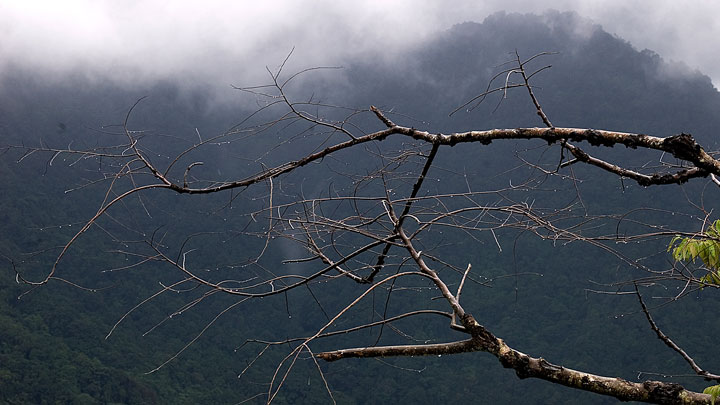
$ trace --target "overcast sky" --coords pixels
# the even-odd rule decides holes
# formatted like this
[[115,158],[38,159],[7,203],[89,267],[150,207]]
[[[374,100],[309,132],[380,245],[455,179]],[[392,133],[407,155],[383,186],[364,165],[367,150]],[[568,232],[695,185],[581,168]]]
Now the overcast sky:
[[292,47],[296,48],[293,62],[299,65],[340,65],[349,54],[370,50],[387,58],[405,47],[418,46],[433,33],[464,21],[482,21],[488,14],[501,10],[540,13],[549,8],[562,11],[573,10],[632,43],[636,49],[652,48],[667,60],[683,61],[692,69],[698,69],[711,77],[716,87],[720,84],[720,2],[715,0],[682,1],[674,0],[596,0],[518,1],[506,0],[460,1],[325,0],[319,1],[188,1],[132,0],[117,1],[31,0],[0,0],[0,72],[6,70],[9,64],[38,71],[45,77],[57,77],[67,72],[82,70],[97,79],[136,83],[159,78],[181,77],[197,85],[254,84],[266,65],[276,66]]

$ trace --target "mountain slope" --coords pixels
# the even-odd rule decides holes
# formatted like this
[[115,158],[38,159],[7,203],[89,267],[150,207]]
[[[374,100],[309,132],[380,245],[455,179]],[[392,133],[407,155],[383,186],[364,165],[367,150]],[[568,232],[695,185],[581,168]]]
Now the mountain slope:
[[[3,300],[0,322],[4,331],[0,365],[0,399],[7,402],[65,402],[186,403],[239,401],[264,391],[281,352],[269,355],[246,376],[236,378],[260,349],[249,345],[235,351],[248,338],[278,339],[308,333],[326,319],[309,297],[290,295],[291,309],[280,299],[230,312],[182,355],[157,373],[143,376],[189,342],[211,318],[235,301],[227,297],[164,320],[185,302],[174,297],[142,307],[107,340],[102,339],[124,313],[173,278],[174,273],[151,265],[132,272],[101,272],[124,264],[128,256],[106,254],[117,246],[109,236],[99,232],[79,245],[64,271],[85,286],[112,288],[92,293],[53,283],[16,300],[27,289],[16,284],[13,269],[7,264],[0,282]],[[544,15],[494,14],[481,23],[469,22],[452,27],[418,49],[406,50],[390,64],[361,58],[343,62],[342,80],[312,76],[293,92],[303,98],[317,91],[333,103],[365,108],[372,104],[395,110],[398,123],[445,132],[502,127],[540,126],[532,106],[522,92],[511,93],[496,110],[500,98],[494,96],[471,112],[448,113],[486,88],[488,81],[516,51],[524,58],[546,51],[560,53],[540,58],[536,66],[554,65],[537,76],[537,95],[555,125],[635,131],[661,136],[690,131],[702,143],[716,147],[720,97],[706,76],[665,62],[651,51],[640,51],[574,14],[551,12]],[[655,338],[638,312],[634,299],[588,295],[584,289],[627,275],[596,252],[517,237],[519,246],[532,254],[511,255],[459,240],[446,255],[464,264],[470,260],[484,278],[498,278],[492,289],[477,287],[464,298],[483,318],[482,322],[519,349],[574,368],[636,380],[638,372],[660,370],[687,375],[687,367]],[[197,138],[223,132],[249,112],[235,105],[217,106],[210,94],[188,93],[180,83],[161,83],[142,92],[86,82],[82,77],[67,78],[63,83],[37,81],[32,75],[18,73],[4,83],[0,101],[0,138],[6,143],[60,148],[114,141],[112,131],[138,97],[150,94],[133,116],[133,126],[147,131],[146,141],[158,161]],[[349,361],[323,366],[339,403],[404,401],[410,403],[458,402],[477,398],[489,403],[504,403],[520,399],[532,403],[605,403],[611,400],[538,381],[521,380],[482,353],[445,358]],[[4,153],[1,190],[3,254],[14,259],[24,274],[42,275],[56,251],[28,257],[23,254],[64,243],[76,225],[94,213],[102,197],[103,187],[91,185],[71,194],[64,191],[99,177],[98,162],[51,161],[52,154],[34,155],[15,164],[24,154],[14,149]],[[445,172],[430,173],[438,184],[434,189],[465,187],[465,178],[453,173],[468,173],[473,187],[489,187],[525,176],[526,172],[504,174],[506,166],[517,166],[516,152],[533,156],[535,144],[499,143],[456,147],[439,156]],[[124,224],[149,232],[162,228],[187,233],[216,226],[233,217],[209,216],[207,207],[223,205],[227,196],[195,200],[166,194],[146,196],[151,215],[123,213],[107,229],[131,240],[138,235],[122,233]],[[646,190],[590,169],[578,170],[588,209],[624,208],[639,204],[687,211],[685,196],[666,187]],[[703,292],[662,312],[661,322],[693,352],[712,360],[709,325],[706,334],[684,334],[683,325],[701,323],[704,310],[718,304],[713,292]],[[199,157],[221,177],[239,178],[255,167],[243,161],[276,145],[282,131],[237,148],[214,149]],[[327,398],[311,363],[296,371],[279,398],[281,403],[319,402]],[[234,242],[233,248],[206,245],[202,265],[230,263],[256,242]],[[401,328],[421,336],[445,333],[446,324],[401,323]],[[317,293],[328,311],[342,304],[347,285]],[[320,168],[309,168],[302,187],[325,186],[327,164]],[[693,198],[701,193],[701,180],[682,189]],[[602,153],[624,160],[635,153],[614,150]],[[351,335],[346,344],[373,340],[375,336]],[[632,159],[638,167],[657,157],[643,155]],[[551,202],[563,196],[548,193],[532,197]],[[382,127],[374,121],[361,123],[371,130]],[[690,388],[701,389],[703,381],[689,380]],[[165,214],[164,207],[178,207],[179,214]],[[542,272],[543,277],[513,275]],[[397,312],[412,303],[397,303]],[[162,327],[144,336],[158,322]],[[61,382],[47,383],[50,374]],[[511,245],[514,234],[502,241]]]

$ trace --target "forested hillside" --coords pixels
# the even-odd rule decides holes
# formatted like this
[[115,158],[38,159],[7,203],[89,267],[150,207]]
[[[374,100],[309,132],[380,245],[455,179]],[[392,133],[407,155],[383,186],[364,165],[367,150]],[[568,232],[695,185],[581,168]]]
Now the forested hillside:
[[[239,212],[268,200],[268,189],[196,196],[153,190],[114,208],[98,226],[78,240],[58,269],[58,279],[36,288],[16,282],[18,272],[29,281],[44,278],[68,238],[98,210],[108,188],[105,177],[112,159],[42,151],[30,153],[31,148],[79,150],[117,144],[127,112],[140,97],[149,96],[136,106],[128,122],[157,163],[166,165],[198,138],[206,139],[229,130],[262,105],[253,103],[253,95],[231,89],[220,97],[172,82],[129,88],[84,77],[44,78],[18,71],[7,74],[0,85],[0,176],[0,253],[4,257],[0,282],[0,403],[211,403],[266,402],[269,381],[288,347],[274,347],[253,363],[263,346],[246,339],[277,340],[311,335],[352,298],[352,281],[298,290],[245,304],[236,297],[217,294],[193,304],[202,291],[166,292],[128,314],[133,307],[179,279],[178,270],[134,255],[149,239],[162,237],[164,246],[191,246],[186,258],[203,271],[240,272],[248,280],[261,271],[283,273],[280,260],[300,258],[305,252],[290,244],[273,245],[259,263],[247,264],[266,245],[263,237],[250,237],[262,224]],[[534,78],[536,94],[555,126],[606,129],[662,136],[689,133],[710,150],[718,147],[720,95],[707,77],[647,50],[640,50],[574,14],[553,12],[543,15],[494,14],[481,23],[467,22],[441,32],[429,43],[381,61],[360,58],[336,61],[344,69],[309,71],[287,92],[291,97],[362,109],[374,104],[408,127],[441,132],[543,126],[523,91],[493,94],[475,109],[450,112],[487,88],[489,79],[518,53],[525,58],[541,52],[558,52],[539,59],[537,67],[552,65]],[[428,250],[463,267],[471,261],[475,283],[462,294],[465,306],[472,308],[479,321],[519,350],[570,367],[632,380],[660,379],[669,374],[690,389],[701,391],[708,383],[691,375],[691,369],[651,331],[634,295],[594,294],[628,289],[614,283],[645,276],[600,249],[577,243],[554,243],[518,230],[492,237],[438,233]],[[612,403],[616,400],[533,380],[521,380],[485,352],[453,356],[348,360],[320,364],[337,403],[511,403]],[[569,183],[550,176],[525,195],[514,189],[505,196],[541,206],[570,204],[580,192],[582,208],[596,215],[621,215],[695,232],[703,225],[699,206],[712,210],[719,191],[702,178],[685,184],[646,188],[590,167],[577,167],[572,174],[581,180]],[[438,154],[439,168],[429,172],[426,194],[496,189],[525,181],[537,173],[526,163],[558,160],[543,153],[546,142],[498,141],[489,145],[459,144]],[[294,125],[277,125],[246,142],[211,145],[192,157],[204,163],[191,173],[198,178],[237,179],[315,148]],[[710,288],[692,293],[653,312],[657,323],[708,368],[713,368],[715,325],[709,321],[720,299]],[[359,185],[343,175],[359,168],[371,173],[378,164],[369,146],[362,155],[342,154],[277,181],[277,205],[294,192],[312,198]],[[389,328],[364,330],[327,343],[327,350],[384,342],[424,342],[447,336],[447,322],[414,317]],[[384,309],[399,314],[435,293],[424,284],[401,284],[392,301],[379,292],[354,310],[342,327],[352,327],[352,320],[373,321]],[[317,403],[330,400],[312,359],[301,357],[275,401],[279,403]],[[627,256],[649,266],[665,266],[673,259],[664,251],[671,238],[618,247]],[[658,156],[614,147],[612,158],[631,160],[636,167],[657,165]],[[364,118],[355,124],[369,132],[383,128],[378,121]],[[219,313],[223,315],[175,359],[148,375],[194,340]],[[400,149],[404,141],[385,141],[386,153]],[[286,67],[288,75],[308,67],[293,65],[292,56]],[[413,179],[393,183],[409,190]],[[622,224],[617,232],[631,231],[632,225]],[[186,165],[173,172],[181,180]],[[310,275],[313,262],[300,265]]]

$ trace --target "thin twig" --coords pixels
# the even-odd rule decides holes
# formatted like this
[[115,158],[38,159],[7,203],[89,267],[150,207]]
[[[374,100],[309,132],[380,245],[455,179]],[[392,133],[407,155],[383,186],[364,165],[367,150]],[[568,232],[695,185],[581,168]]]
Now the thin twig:
[[638,289],[637,283],[635,283],[635,291],[643,311],[650,325],[651,329],[655,332],[659,339],[663,341],[666,345],[679,354],[691,367],[697,374],[704,377],[708,380],[713,380],[720,381],[720,375],[716,375],[708,372],[699,367],[692,357],[691,357],[671,339],[661,331],[652,318],[646,305]]

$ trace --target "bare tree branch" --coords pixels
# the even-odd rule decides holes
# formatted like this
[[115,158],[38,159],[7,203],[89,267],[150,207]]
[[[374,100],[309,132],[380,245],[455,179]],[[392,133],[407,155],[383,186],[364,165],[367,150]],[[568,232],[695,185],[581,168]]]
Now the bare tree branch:
[[664,342],[669,347],[680,355],[691,367],[697,374],[704,377],[708,380],[713,380],[720,381],[720,376],[708,372],[699,367],[692,357],[691,357],[671,339],[661,331],[651,316],[647,307],[640,293],[636,283],[635,289],[639,302],[652,330],[657,334],[658,338]]
[[[452,112],[475,108],[493,93],[507,97],[509,90],[524,87],[545,127],[476,130],[436,134],[397,123],[374,105],[367,109],[344,109],[310,98],[300,102],[291,99],[287,86],[301,74],[317,70],[311,67],[285,78],[286,59],[275,72],[268,69],[271,84],[237,89],[260,97],[265,103],[238,126],[217,136],[203,137],[197,129],[192,139],[165,160],[154,158],[141,133],[130,129],[129,121],[142,98],[129,109],[123,121],[120,145],[85,150],[17,147],[23,160],[36,153],[47,154],[49,167],[60,154],[74,154],[78,160],[92,158],[112,159],[114,172],[105,172],[97,182],[107,184],[97,211],[53,253],[54,261],[49,271],[38,281],[24,275],[12,260],[17,281],[34,288],[54,280],[72,283],[59,275],[59,266],[84,234],[96,227],[122,243],[103,222],[105,217],[133,235],[132,246],[115,252],[133,255],[133,264],[112,269],[133,269],[150,263],[171,268],[181,278],[167,282],[120,317],[106,338],[131,314],[169,290],[176,293],[192,291],[173,314],[185,311],[218,294],[241,297],[220,311],[176,353],[150,372],[160,369],[197,341],[221,316],[242,303],[258,303],[257,299],[279,295],[290,315],[289,291],[301,293],[322,317],[309,333],[245,341],[265,344],[239,376],[243,376],[272,346],[287,350],[275,367],[265,393],[268,403],[276,399],[298,361],[312,361],[332,402],[336,401],[317,358],[329,361],[353,358],[442,355],[481,351],[490,353],[521,378],[535,378],[628,401],[663,403],[710,403],[709,396],[686,390],[678,384],[654,381],[636,382],[569,369],[514,350],[474,318],[467,291],[461,306],[461,293],[473,286],[491,285],[494,276],[483,279],[484,265],[474,259],[443,257],[443,246],[459,240],[489,244],[501,250],[505,235],[515,238],[526,235],[555,244],[582,243],[599,249],[634,271],[643,271],[644,277],[607,284],[618,294],[629,293],[631,283],[652,330],[703,378],[720,381],[720,377],[704,370],[656,326],[639,292],[637,283],[669,282],[683,286],[678,298],[703,284],[693,268],[655,267],[630,257],[614,244],[696,234],[643,222],[632,209],[622,215],[589,215],[572,165],[585,164],[644,186],[684,183],[695,178],[706,177],[719,186],[720,162],[686,133],[665,137],[598,129],[554,127],[535,94],[532,79],[551,66],[530,70],[529,65],[550,53],[544,52],[523,60],[517,51],[511,66],[494,76],[485,90]],[[143,199],[123,205],[150,190],[167,190],[180,194],[213,194],[231,190],[223,209],[239,204],[238,195],[249,188],[257,191],[239,210],[244,224],[226,233],[233,236],[260,238],[246,262],[233,268],[252,266],[252,274],[208,271],[195,258],[197,240],[220,231],[197,231],[176,237],[171,231],[155,231],[149,238],[115,215],[115,209],[137,210],[151,219],[152,206]],[[521,159],[519,166],[533,173],[520,181],[479,191],[466,179],[467,190],[446,191],[429,183],[428,172],[459,174],[441,166],[440,149],[465,144],[487,145],[504,140],[549,144],[544,150],[559,151],[560,159]],[[263,134],[269,131],[296,131],[265,152],[270,158],[252,159],[253,169],[223,178],[203,174],[211,161],[198,157],[202,148],[243,138],[242,133]],[[441,335],[420,344],[394,345],[381,332],[363,347],[317,351],[316,341],[324,340],[335,347],[348,346],[334,341],[347,333],[387,326],[409,340],[419,341],[396,322],[428,314],[451,319],[446,333],[463,332],[464,341]],[[656,151],[683,162],[638,167],[590,155],[591,147],[613,148],[618,146]],[[295,174],[325,160],[339,160],[345,165],[327,175],[347,183],[316,194],[294,189]],[[544,181],[558,173],[573,195],[549,208],[527,197],[528,190],[541,190]],[[327,305],[319,285],[348,282],[355,289],[341,304]],[[410,290],[426,301],[391,317],[390,298]],[[370,319],[351,318],[362,301],[379,294],[384,309],[379,312],[373,300]],[[352,171],[354,153],[363,151],[378,163]],[[445,242],[431,233],[447,229],[460,236]],[[390,152],[382,143],[391,138],[402,140],[402,146]],[[371,117],[374,133],[356,122],[361,117]],[[328,109],[342,112],[346,118],[335,120],[322,113]],[[292,142],[306,136],[315,140],[299,149]],[[287,247],[279,242],[291,244],[302,252],[277,255]],[[251,125],[267,113],[276,115],[260,124]],[[283,147],[293,149],[287,155],[274,151]],[[711,210],[700,207],[706,223]],[[404,284],[420,278],[422,286]],[[170,315],[145,332],[159,327]]]

